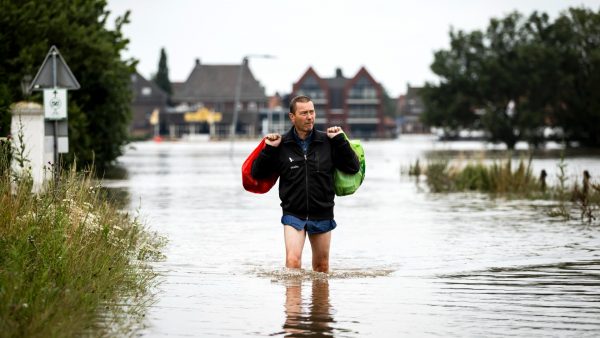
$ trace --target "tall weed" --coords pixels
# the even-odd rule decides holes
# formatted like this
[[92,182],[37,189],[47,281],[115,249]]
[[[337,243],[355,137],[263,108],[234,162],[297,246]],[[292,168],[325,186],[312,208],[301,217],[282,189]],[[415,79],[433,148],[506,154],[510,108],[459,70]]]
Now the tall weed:
[[114,327],[124,323],[122,319],[140,314],[151,299],[151,287],[156,281],[156,275],[147,262],[161,258],[161,248],[165,240],[150,232],[132,215],[122,212],[103,196],[90,171],[78,173],[73,166],[72,170],[65,172],[58,180],[49,182],[41,192],[35,194],[31,192],[30,180],[10,177],[8,169],[0,172],[0,304],[0,337],[64,337],[86,335],[99,336],[114,335]]

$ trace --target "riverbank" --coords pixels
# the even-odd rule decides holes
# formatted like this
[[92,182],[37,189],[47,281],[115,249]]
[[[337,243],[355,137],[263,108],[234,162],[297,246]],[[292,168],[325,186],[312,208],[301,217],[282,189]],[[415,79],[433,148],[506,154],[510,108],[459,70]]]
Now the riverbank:
[[106,195],[89,173],[65,172],[56,186],[50,183],[42,192],[31,194],[31,180],[26,177],[16,178],[7,171],[0,171],[0,282],[0,337],[53,337],[125,335],[139,325],[147,305],[153,301],[151,289],[157,282],[157,274],[147,263],[161,258],[162,238],[150,232],[131,214],[122,212],[108,200]]

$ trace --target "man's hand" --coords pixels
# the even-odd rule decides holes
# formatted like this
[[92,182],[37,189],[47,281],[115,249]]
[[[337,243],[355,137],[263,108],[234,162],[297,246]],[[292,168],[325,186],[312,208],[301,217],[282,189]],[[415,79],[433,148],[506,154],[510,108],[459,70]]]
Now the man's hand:
[[277,133],[272,133],[274,134],[267,134],[265,137],[265,143],[269,145],[274,147],[278,147],[281,141],[281,135]]
[[330,138],[332,138],[341,133],[343,133],[343,131],[340,126],[335,126],[327,129],[327,136]]

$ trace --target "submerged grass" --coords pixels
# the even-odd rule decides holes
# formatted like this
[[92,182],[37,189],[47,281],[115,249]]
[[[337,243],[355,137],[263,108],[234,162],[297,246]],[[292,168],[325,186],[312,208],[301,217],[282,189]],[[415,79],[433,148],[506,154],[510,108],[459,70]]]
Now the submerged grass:
[[89,172],[79,173],[74,170],[64,172],[58,181],[50,182],[40,193],[32,193],[32,181],[27,176],[17,177],[8,173],[6,162],[0,164],[0,337],[52,337],[125,335],[140,324],[135,318],[143,316],[143,310],[152,299],[150,289],[156,282],[156,274],[147,263],[160,258],[164,239],[150,232],[135,218],[118,210],[105,196]]
[[537,190],[539,183],[537,179],[532,175],[531,168],[531,160],[526,164],[522,159],[516,168],[513,168],[511,158],[503,162],[494,162],[490,165],[485,165],[482,161],[470,162],[465,165],[459,164],[451,165],[449,160],[432,160],[424,167],[418,169],[414,169],[415,172],[421,172],[425,174],[427,178],[427,183],[432,192],[474,191],[485,192],[497,194],[511,194],[513,193],[524,194]]
[[523,159],[514,167],[510,155],[506,160],[495,161],[490,164],[484,164],[482,160],[477,161],[452,163],[446,159],[437,159],[431,160],[425,165],[421,165],[418,160],[408,170],[409,175],[417,176],[424,175],[430,191],[436,193],[474,191],[512,198],[543,199],[557,201],[557,205],[548,212],[549,215],[568,219],[572,218],[573,213],[579,213],[581,219],[591,223],[597,219],[596,215],[600,209],[600,185],[592,182],[590,173],[584,171],[580,186],[577,180],[569,186],[566,170],[567,165],[562,156],[558,164],[557,185],[553,187],[546,186],[546,171],[542,170],[538,178],[533,174],[531,168],[531,156],[527,162]]

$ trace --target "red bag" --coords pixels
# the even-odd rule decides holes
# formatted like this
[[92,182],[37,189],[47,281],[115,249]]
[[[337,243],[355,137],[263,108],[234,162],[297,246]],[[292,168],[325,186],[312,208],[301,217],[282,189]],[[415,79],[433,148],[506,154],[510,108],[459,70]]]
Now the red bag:
[[266,146],[264,137],[259,144],[254,150],[248,157],[245,161],[242,166],[242,182],[245,189],[250,192],[262,194],[267,192],[273,187],[277,180],[279,176],[276,172],[271,177],[263,179],[256,179],[252,177],[251,173],[252,167],[254,160],[258,157],[260,153]]

